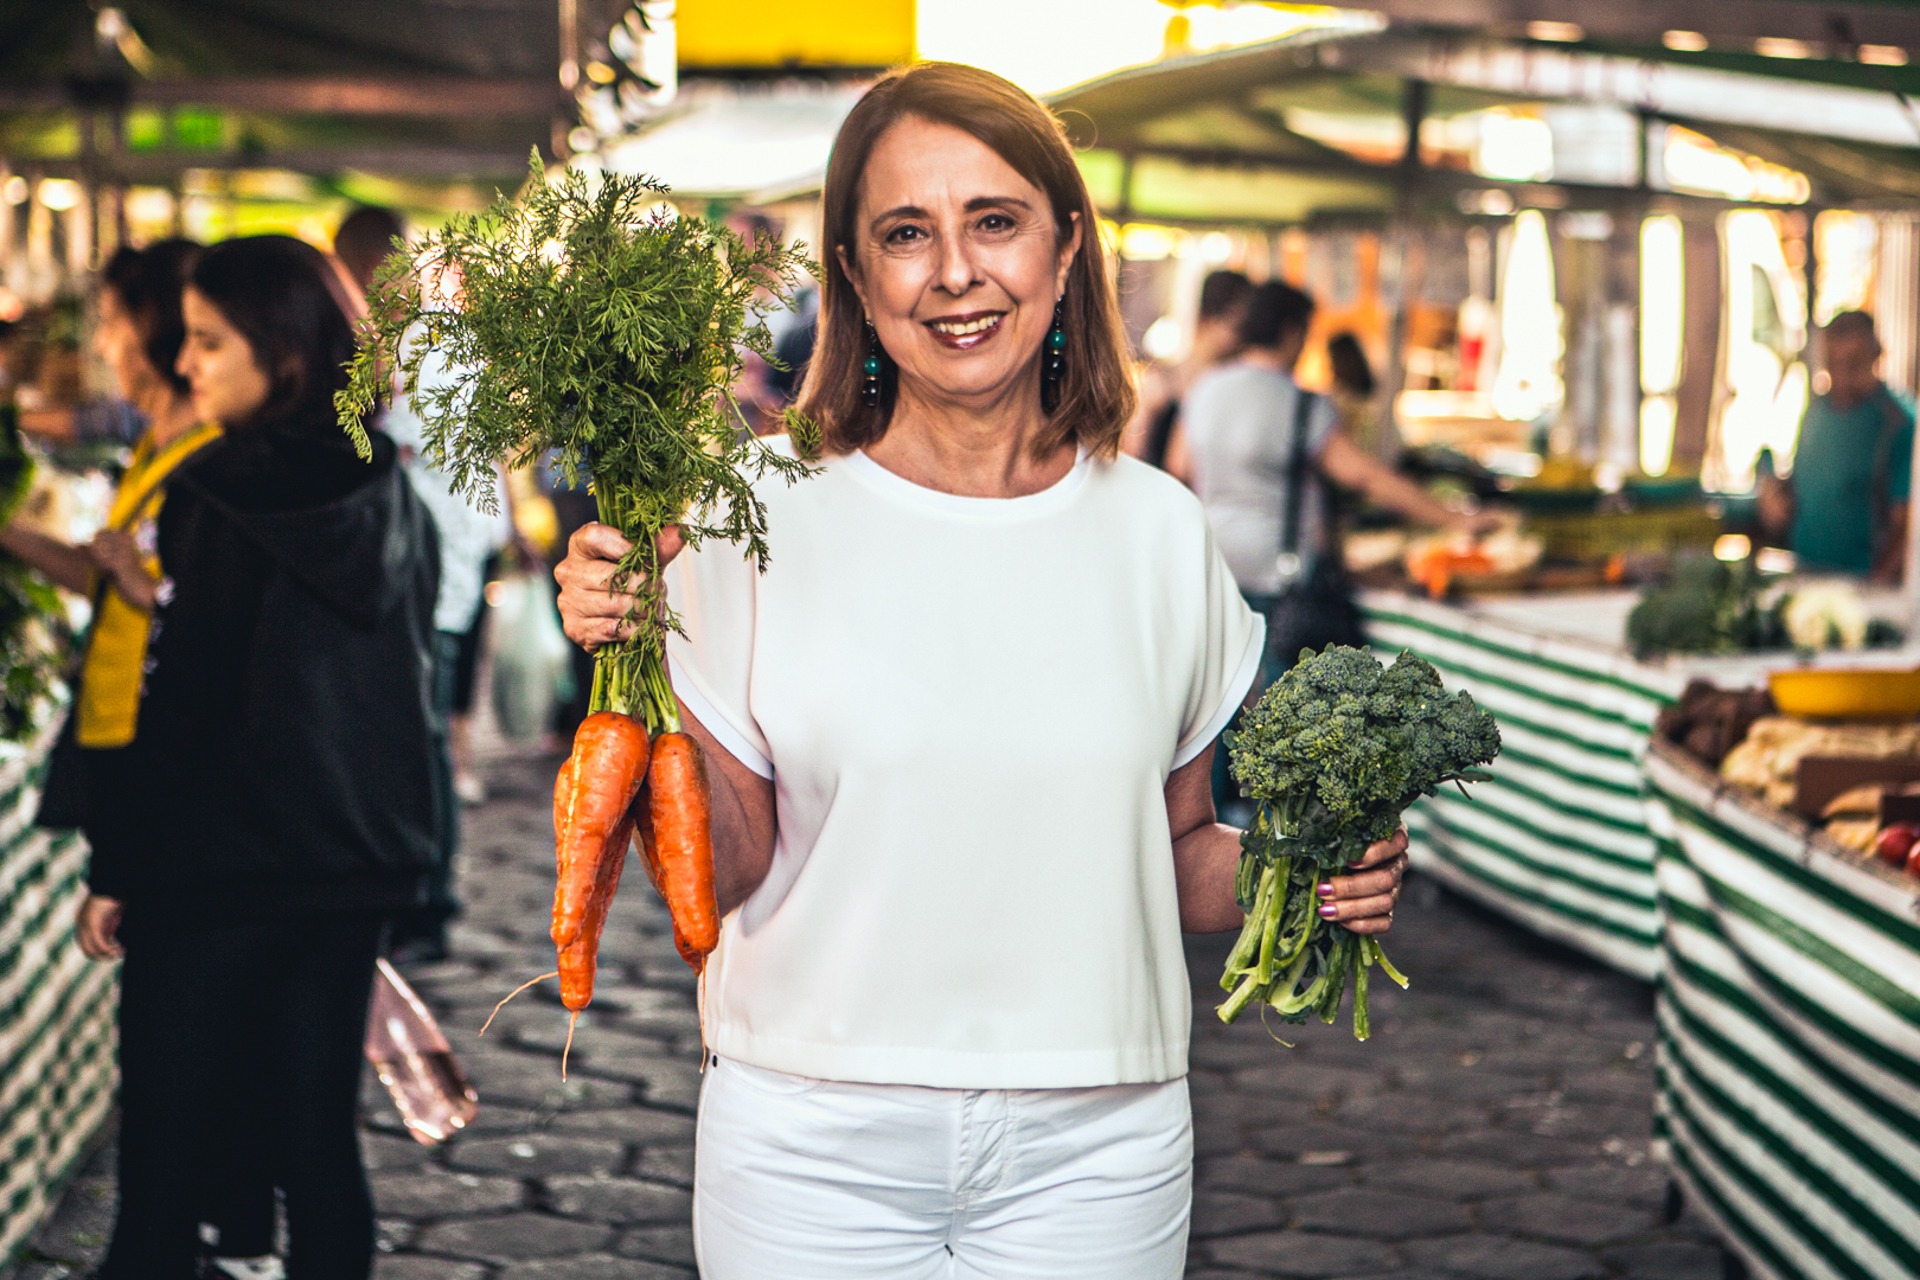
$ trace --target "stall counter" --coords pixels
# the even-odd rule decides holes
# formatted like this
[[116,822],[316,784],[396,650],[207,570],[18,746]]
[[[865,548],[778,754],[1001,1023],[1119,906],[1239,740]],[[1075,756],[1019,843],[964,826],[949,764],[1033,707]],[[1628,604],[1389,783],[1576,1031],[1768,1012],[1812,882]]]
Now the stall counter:
[[1664,1157],[1691,1204],[1714,1223],[1723,1239],[1763,1280],[1867,1280],[1920,1275],[1920,881],[1851,861],[1797,819],[1723,784],[1715,774],[1668,743],[1658,741],[1647,756],[1650,819],[1657,832],[1656,886],[1665,923],[1658,1018],[1656,1134]]
[[0,747],[0,885],[7,886],[0,904],[0,1266],[14,1258],[49,1209],[61,1186],[101,1127],[114,1097],[117,966],[89,961],[78,949],[72,924],[85,890],[86,842],[76,833],[50,833],[32,825],[52,734],[51,729],[28,748]]

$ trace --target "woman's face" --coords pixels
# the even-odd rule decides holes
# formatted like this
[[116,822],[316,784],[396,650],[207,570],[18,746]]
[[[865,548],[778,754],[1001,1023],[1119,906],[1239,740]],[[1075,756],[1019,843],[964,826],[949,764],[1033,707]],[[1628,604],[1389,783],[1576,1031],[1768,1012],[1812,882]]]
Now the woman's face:
[[114,290],[106,288],[99,294],[98,321],[94,336],[95,348],[112,372],[120,398],[134,402],[141,401],[160,380],[146,354],[139,330]]
[[869,155],[850,241],[838,249],[842,263],[888,356],[898,365],[902,396],[985,406],[1017,390],[1039,397],[1037,362],[1082,233],[1077,220],[1064,243],[1058,238],[1052,209],[1045,195],[982,141],[954,127],[909,117],[889,127]]
[[210,301],[189,286],[182,295],[186,334],[177,369],[189,381],[195,412],[201,419],[229,425],[246,420],[264,406],[271,391],[271,379],[260,366],[248,341]]

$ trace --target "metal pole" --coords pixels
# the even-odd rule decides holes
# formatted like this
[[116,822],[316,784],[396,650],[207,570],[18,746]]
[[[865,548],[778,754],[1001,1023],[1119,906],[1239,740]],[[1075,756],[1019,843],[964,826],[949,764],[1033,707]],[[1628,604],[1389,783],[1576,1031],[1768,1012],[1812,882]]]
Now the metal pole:
[[1401,111],[1405,137],[1398,168],[1398,205],[1390,239],[1395,272],[1391,293],[1395,302],[1390,320],[1387,362],[1383,380],[1385,413],[1391,429],[1380,433],[1381,442],[1401,439],[1396,405],[1405,382],[1405,345],[1409,331],[1408,312],[1414,300],[1411,286],[1415,280],[1414,246],[1417,230],[1415,223],[1421,169],[1420,132],[1430,105],[1430,87],[1426,81],[1409,78],[1402,83]]

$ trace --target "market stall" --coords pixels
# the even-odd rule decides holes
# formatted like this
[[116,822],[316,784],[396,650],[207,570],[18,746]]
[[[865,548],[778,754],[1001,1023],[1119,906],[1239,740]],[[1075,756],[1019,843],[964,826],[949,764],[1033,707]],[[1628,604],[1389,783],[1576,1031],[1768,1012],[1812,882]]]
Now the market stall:
[[1650,818],[1656,830],[1656,883],[1662,921],[1656,1131],[1674,1177],[1756,1275],[1773,1280],[1859,1279],[1920,1275],[1920,880],[1842,849],[1831,837],[1765,799],[1736,787],[1670,742],[1655,742],[1646,758]]
[[[1629,618],[1642,593],[1627,588],[1545,595],[1517,593],[1438,601],[1404,590],[1376,589],[1361,596],[1371,640],[1383,650],[1409,649],[1426,658],[1500,717],[1505,746],[1495,778],[1468,797],[1449,792],[1425,801],[1408,815],[1418,864],[1450,885],[1539,932],[1649,981],[1660,972],[1662,920],[1655,881],[1657,838],[1647,824],[1643,764],[1658,715],[1698,676],[1732,688],[1761,687],[1769,670],[1792,665],[1852,666],[1890,662],[1888,649],[1841,649],[1808,658],[1783,649],[1636,659],[1627,640]],[[1902,616],[1905,598],[1891,591],[1855,595],[1860,611],[1881,618]]]
[[73,921],[85,888],[86,843],[77,833],[51,833],[31,825],[52,734],[44,733],[27,747],[0,746],[0,883],[9,887],[0,905],[0,1260],[9,1259],[29,1236],[105,1118],[114,1096],[114,1017],[118,967],[86,960],[74,941]]

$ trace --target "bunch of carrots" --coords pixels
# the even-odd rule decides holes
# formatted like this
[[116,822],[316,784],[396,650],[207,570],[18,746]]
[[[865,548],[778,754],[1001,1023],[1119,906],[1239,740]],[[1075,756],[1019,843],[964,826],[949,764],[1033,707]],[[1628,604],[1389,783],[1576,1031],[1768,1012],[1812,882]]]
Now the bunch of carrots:
[[[691,547],[710,537],[739,543],[760,568],[767,562],[766,515],[752,482],[769,474],[794,482],[812,469],[745,433],[730,390],[749,351],[777,364],[764,315],[792,297],[808,268],[804,246],[744,240],[721,226],[677,214],[663,204],[665,189],[645,178],[567,172],[549,181],[535,157],[523,194],[463,216],[391,256],[379,271],[347,388],[335,399],[344,428],[370,453],[364,422],[397,381],[423,422],[426,455],[460,491],[491,505],[499,466],[552,465],[569,484],[589,484],[602,522],[620,530],[632,544],[613,581],[638,599],[628,637],[597,650],[590,708],[555,785],[556,887],[552,923],[563,1002],[575,1021],[592,997],[600,939],[635,835],[650,878],[672,912],[677,949],[698,972],[718,941],[708,786],[701,751],[685,732],[666,672],[665,637],[681,627],[659,586],[658,535],[671,524]],[[818,448],[813,425],[791,414],[787,426],[803,456]]]

